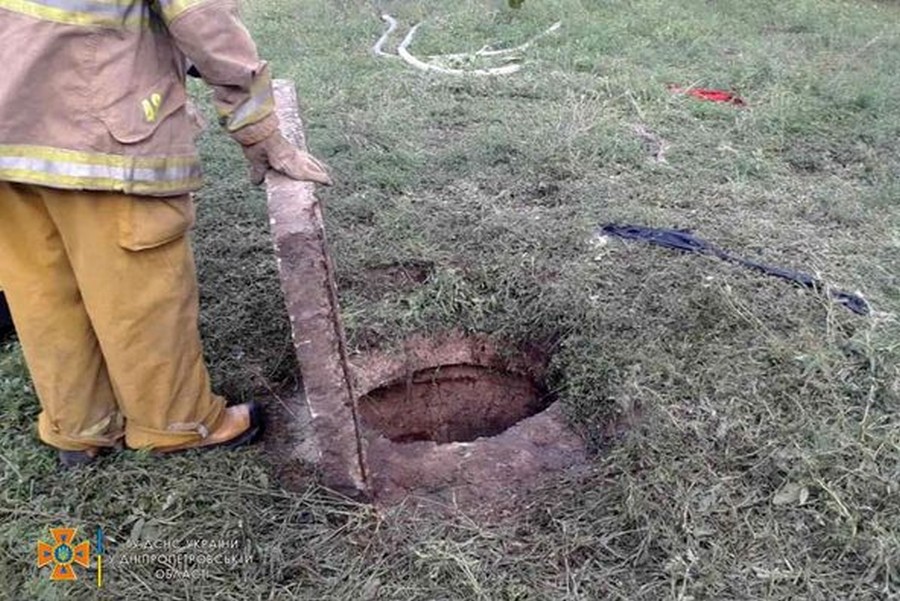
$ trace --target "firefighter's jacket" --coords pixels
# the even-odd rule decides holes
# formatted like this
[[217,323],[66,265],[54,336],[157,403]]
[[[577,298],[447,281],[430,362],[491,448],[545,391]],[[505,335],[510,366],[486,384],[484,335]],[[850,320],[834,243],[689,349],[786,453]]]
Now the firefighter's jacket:
[[188,107],[185,83],[188,60],[211,87],[220,123],[243,145],[259,142],[277,129],[269,73],[266,63],[259,59],[254,43],[239,18],[237,4],[228,0],[0,0],[0,180],[35,184],[57,188],[120,191],[134,195],[171,196],[195,190],[201,185],[201,172],[194,141],[200,125]]

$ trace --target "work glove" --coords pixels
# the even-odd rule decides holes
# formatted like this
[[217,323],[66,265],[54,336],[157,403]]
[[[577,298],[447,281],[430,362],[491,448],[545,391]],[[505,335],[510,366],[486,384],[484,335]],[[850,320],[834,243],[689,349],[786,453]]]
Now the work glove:
[[323,165],[311,155],[296,148],[276,130],[272,135],[257,143],[243,147],[243,152],[250,165],[250,180],[255,185],[259,185],[264,181],[267,170],[271,168],[293,179],[314,182],[325,185],[331,185],[332,181]]

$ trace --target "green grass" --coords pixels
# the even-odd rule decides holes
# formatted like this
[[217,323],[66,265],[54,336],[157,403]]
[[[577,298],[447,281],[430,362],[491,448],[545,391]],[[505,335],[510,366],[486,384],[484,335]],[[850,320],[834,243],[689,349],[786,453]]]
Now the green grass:
[[[311,483],[304,492],[284,492],[267,458],[257,451],[157,460],[128,452],[66,478],[55,474],[52,453],[35,441],[32,427],[37,405],[16,346],[0,353],[0,594],[11,598],[308,599],[891,599],[900,597],[900,216],[898,197],[900,106],[898,7],[891,3],[813,0],[748,2],[527,0],[516,12],[486,0],[381,2],[404,25],[427,18],[411,49],[419,56],[521,43],[560,19],[564,27],[527,50],[522,72],[501,79],[469,79],[421,73],[368,52],[383,28],[372,5],[354,0],[268,0],[245,7],[247,22],[278,76],[297,81],[311,150],[331,165],[336,185],[323,193],[348,337],[355,350],[392,344],[413,332],[459,327],[518,341],[553,341],[550,376],[572,422],[597,451],[588,474],[534,492],[516,513],[489,521],[461,515],[439,520],[403,507],[383,515],[339,499]],[[202,287],[202,328],[215,386],[234,400],[265,395],[266,386],[291,386],[296,370],[269,240],[263,193],[246,185],[240,154],[220,133],[210,132],[202,140],[209,181],[200,199],[196,244]],[[206,580],[156,581],[151,567],[109,567],[106,588],[97,596],[89,583],[53,584],[33,564],[35,541],[60,524],[107,530],[119,555],[128,540],[240,539],[253,560],[234,569],[217,566]],[[598,224],[617,221],[688,229],[744,256],[815,273],[836,286],[862,292],[876,311],[861,318],[811,293],[713,259],[593,237]],[[368,286],[372,268],[410,261],[430,266],[422,285],[385,289]],[[749,103],[743,110],[668,94],[669,83],[736,89]],[[640,408],[641,421],[616,440],[603,435],[611,416]],[[666,164],[653,162],[636,124],[667,141]]]

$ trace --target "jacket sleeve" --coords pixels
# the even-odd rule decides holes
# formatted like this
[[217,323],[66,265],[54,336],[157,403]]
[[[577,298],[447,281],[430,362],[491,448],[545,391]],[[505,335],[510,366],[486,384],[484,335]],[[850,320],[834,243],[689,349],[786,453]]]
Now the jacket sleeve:
[[220,123],[240,144],[249,145],[261,141],[277,130],[278,121],[274,111],[274,101],[268,64],[259,58],[255,44],[239,17],[236,0],[158,0],[159,12],[178,48],[196,67],[204,81],[213,88],[213,96]]

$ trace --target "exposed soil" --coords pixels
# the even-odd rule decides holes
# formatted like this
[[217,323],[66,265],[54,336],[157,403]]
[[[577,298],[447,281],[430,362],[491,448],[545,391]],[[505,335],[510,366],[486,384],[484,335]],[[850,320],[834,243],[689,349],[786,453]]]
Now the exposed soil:
[[374,428],[393,442],[432,441],[440,443],[471,441],[481,437],[497,435],[516,423],[547,408],[551,402],[550,396],[529,377],[474,365],[447,365],[411,373],[409,378],[371,391],[359,400],[360,417],[366,425]]
[[266,427],[263,447],[265,456],[273,467],[274,474],[287,490],[306,490],[317,476],[317,464],[320,458],[311,427],[311,418],[305,404],[302,390],[295,384],[292,388],[285,387],[278,391],[271,390],[265,399],[266,405]]
[[379,298],[391,292],[403,292],[408,291],[425,282],[434,269],[434,265],[426,261],[404,261],[399,262],[373,266],[367,268],[361,272],[360,277],[341,282],[342,287],[359,290],[368,298]]
[[435,337],[415,336],[400,349],[367,353],[354,359],[355,385],[369,484],[376,503],[389,504],[409,500],[462,508],[494,508],[513,500],[547,478],[558,477],[559,472],[585,464],[586,454],[583,439],[569,428],[558,407],[542,383],[546,360],[535,347],[524,351],[501,349],[490,338],[453,333]]

